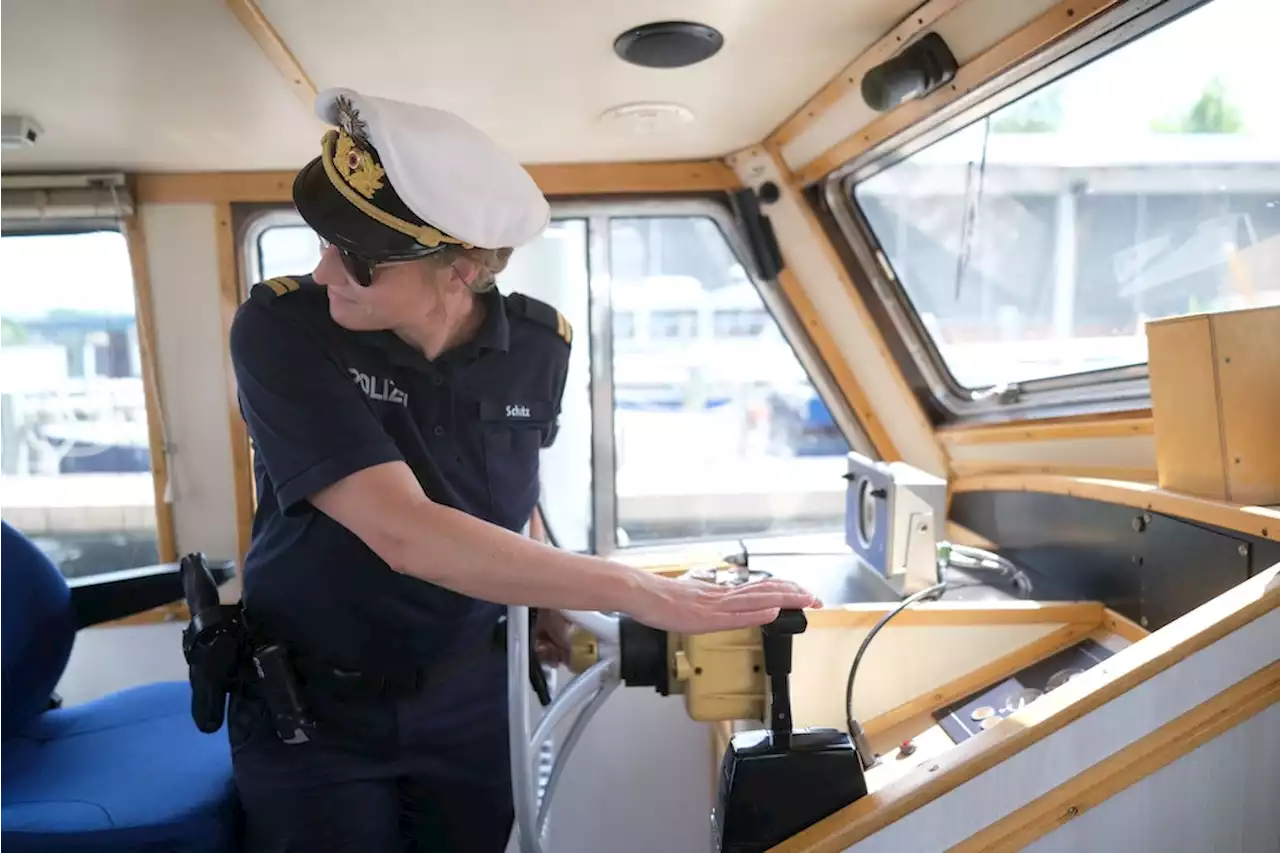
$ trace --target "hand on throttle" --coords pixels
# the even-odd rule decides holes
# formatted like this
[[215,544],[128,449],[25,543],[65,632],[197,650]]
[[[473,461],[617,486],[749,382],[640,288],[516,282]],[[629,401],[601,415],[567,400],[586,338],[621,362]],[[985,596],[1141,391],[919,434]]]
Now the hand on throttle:
[[772,622],[782,609],[821,608],[822,602],[793,582],[776,579],[769,579],[731,587],[719,586],[696,580],[675,580],[647,574],[637,597],[637,603],[627,610],[636,620],[653,628],[687,634],[696,634],[763,625]]

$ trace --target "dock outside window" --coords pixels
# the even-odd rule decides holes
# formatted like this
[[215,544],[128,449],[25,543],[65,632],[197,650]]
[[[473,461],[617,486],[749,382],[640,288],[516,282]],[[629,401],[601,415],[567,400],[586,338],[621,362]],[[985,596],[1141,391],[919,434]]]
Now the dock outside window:
[[117,230],[2,237],[0,241],[2,274],[0,289],[0,399],[2,427],[0,477],[4,519],[34,541],[69,578],[149,565],[158,562],[155,503],[132,274],[125,236]]

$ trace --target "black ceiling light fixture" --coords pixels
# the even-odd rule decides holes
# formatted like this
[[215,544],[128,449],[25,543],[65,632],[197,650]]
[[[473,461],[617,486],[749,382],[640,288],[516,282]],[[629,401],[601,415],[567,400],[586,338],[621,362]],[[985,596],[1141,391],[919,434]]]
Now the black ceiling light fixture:
[[680,21],[666,21],[640,25],[624,32],[614,40],[614,50],[624,60],[635,65],[652,68],[675,68],[686,67],[708,59],[719,51],[723,44],[723,35],[717,30],[704,24]]

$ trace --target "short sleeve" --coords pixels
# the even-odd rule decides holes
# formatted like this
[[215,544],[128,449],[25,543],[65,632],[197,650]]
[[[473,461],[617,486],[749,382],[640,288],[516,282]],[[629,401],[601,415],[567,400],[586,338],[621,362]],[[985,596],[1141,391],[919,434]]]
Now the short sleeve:
[[553,446],[559,431],[560,419],[563,403],[563,396],[566,385],[569,366],[570,347],[566,345],[553,362],[553,376],[552,385],[555,389],[552,400],[553,408],[552,416],[548,428],[544,434],[541,447],[545,449]]
[[320,334],[287,308],[252,299],[242,305],[231,327],[230,348],[241,410],[256,451],[272,480],[282,511],[289,515],[308,510],[307,498],[363,468],[403,459],[350,374]]

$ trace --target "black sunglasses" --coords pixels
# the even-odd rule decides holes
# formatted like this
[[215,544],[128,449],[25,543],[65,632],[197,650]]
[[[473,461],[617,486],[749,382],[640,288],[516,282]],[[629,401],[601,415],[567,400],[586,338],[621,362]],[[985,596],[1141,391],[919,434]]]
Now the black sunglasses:
[[373,270],[378,264],[373,261],[358,256],[343,249],[338,249],[344,267],[353,280],[362,287],[368,287],[372,284]]
[[363,287],[369,287],[372,282],[373,270],[379,263],[356,255],[340,247],[321,237],[319,241],[322,252],[331,246],[337,249],[341,260],[346,271],[356,283]]
[[369,287],[372,282],[374,270],[380,266],[415,260],[432,252],[415,252],[401,256],[395,256],[374,260],[363,257],[321,239],[322,249],[331,245],[337,249],[345,269],[354,281],[362,287]]

